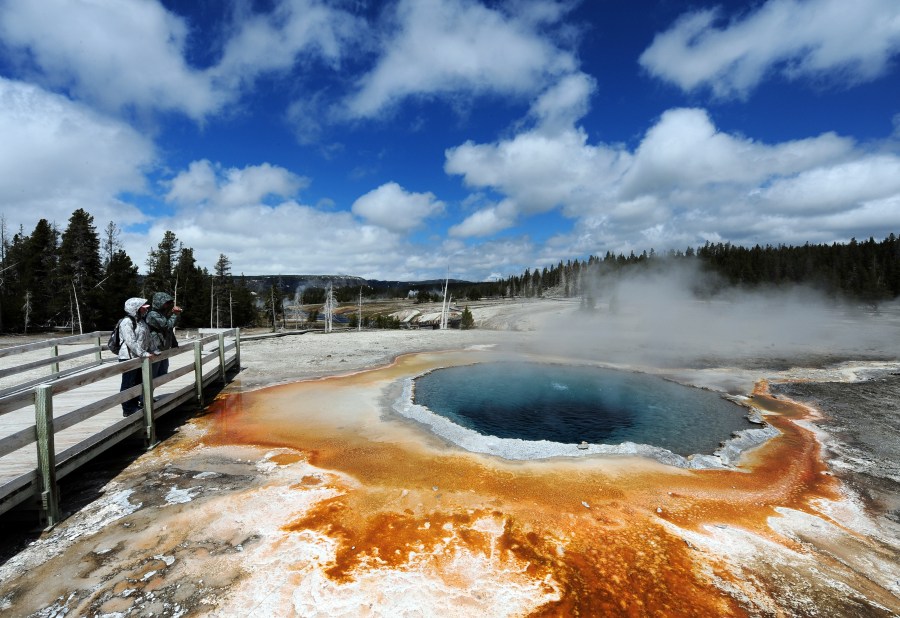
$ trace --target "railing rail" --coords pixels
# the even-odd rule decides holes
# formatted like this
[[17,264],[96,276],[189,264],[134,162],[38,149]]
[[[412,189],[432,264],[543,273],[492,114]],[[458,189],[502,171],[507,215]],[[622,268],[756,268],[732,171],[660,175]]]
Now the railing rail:
[[[0,393],[0,417],[34,406],[34,425],[8,430],[0,429],[0,472],[5,457],[26,451],[28,446],[34,444],[35,466],[10,478],[0,478],[0,514],[27,500],[37,500],[42,516],[49,527],[60,521],[58,480],[120,441],[138,433],[143,434],[147,449],[157,444],[155,422],[160,416],[191,400],[204,405],[203,389],[215,381],[227,382],[227,371],[240,368],[240,329],[231,329],[189,341],[150,359],[136,359],[104,365],[100,352],[106,347],[101,343],[110,333],[94,333],[0,349],[0,358],[47,348],[53,349],[53,356],[45,361],[32,361],[0,371],[0,375],[17,375],[46,365],[96,352],[94,361],[74,375],[56,370],[45,378],[28,382]],[[141,413],[111,421],[60,452],[56,450],[56,435],[142,394],[144,405]],[[73,391],[77,397],[85,397],[77,391],[138,368],[142,371],[141,383],[121,393],[117,387],[107,387],[104,393],[91,392],[87,403],[54,415],[54,398]],[[152,379],[152,363],[192,353],[190,360],[181,366],[175,366],[165,375]],[[192,374],[193,380],[173,392],[162,393],[154,402],[154,391]],[[60,343],[76,344],[92,341],[89,349],[62,355],[57,354]]]
[[101,346],[97,342],[110,335],[111,331],[94,331],[94,332],[39,341],[0,349],[0,358],[38,350],[56,347],[62,345],[69,345],[90,342],[97,346]]
[[[102,364],[102,352],[107,348],[103,342],[108,338],[110,331],[95,331],[87,334],[74,335],[9,347],[0,349],[0,359],[48,349],[50,353],[46,358],[20,363],[14,366],[0,370],[0,379],[17,376],[41,367],[49,366],[48,376],[11,384],[0,388],[0,397],[16,392],[30,389],[42,383],[85,370],[85,369]],[[87,362],[77,364],[64,370],[60,370],[60,363],[91,355],[92,359]],[[58,352],[61,346],[88,346],[62,355]]]

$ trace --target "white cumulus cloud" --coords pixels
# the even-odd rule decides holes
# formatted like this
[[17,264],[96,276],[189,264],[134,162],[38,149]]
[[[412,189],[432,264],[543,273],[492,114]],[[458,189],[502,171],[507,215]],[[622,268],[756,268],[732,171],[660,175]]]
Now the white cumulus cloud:
[[450,174],[461,175],[467,185],[476,188],[490,188],[508,197],[514,205],[506,207],[507,213],[503,218],[494,217],[494,221],[511,224],[516,218],[508,212],[513,208],[520,214],[530,215],[549,211],[558,207],[577,210],[590,208],[613,188],[616,180],[627,168],[628,153],[604,146],[593,146],[587,143],[587,135],[583,130],[571,128],[553,135],[539,130],[526,131],[512,138],[489,144],[477,144],[469,142],[446,151],[445,171]]
[[0,10],[0,37],[7,46],[27,51],[41,71],[41,78],[48,86],[69,88],[80,98],[96,102],[111,110],[132,106],[148,109],[175,110],[198,119],[221,104],[207,76],[185,63],[184,56],[189,30],[185,21],[164,9],[159,3],[143,0],[43,0],[39,2],[6,2]]
[[511,227],[515,224],[517,217],[515,206],[507,199],[503,204],[483,208],[465,218],[462,222],[450,228],[449,232],[451,236],[460,237],[473,237],[488,236]]
[[778,180],[761,193],[769,209],[789,213],[829,213],[848,210],[874,200],[880,200],[888,196],[900,197],[900,157],[890,154],[878,154],[863,157],[841,164],[813,168],[793,176]]
[[686,14],[668,30],[659,34],[640,58],[641,65],[656,77],[669,81],[688,92],[706,86],[716,95],[743,97],[771,72],[778,72],[789,79],[826,76],[835,82],[852,84],[877,78],[885,72],[891,60],[900,50],[900,2],[889,0],[769,0],[753,10],[727,21],[721,9],[704,9]]
[[537,120],[539,126],[545,130],[556,131],[572,126],[588,112],[590,105],[590,98],[596,88],[596,82],[592,77],[583,73],[576,73],[562,77],[560,81],[549,88],[536,99],[529,113]]
[[[308,273],[348,274],[366,277],[381,273],[402,274],[403,265],[401,256],[408,252],[396,235],[378,226],[361,224],[348,212],[327,212],[287,199],[273,206],[246,204],[223,210],[205,209],[184,209],[167,218],[157,220],[147,234],[149,239],[160,239],[166,230],[173,230],[181,242],[193,248],[198,264],[213,265],[221,252],[227,254],[237,272],[249,274]],[[388,246],[396,248],[397,253],[385,251]]]
[[900,198],[900,158],[890,152],[872,152],[849,139],[832,133],[771,144],[719,130],[705,110],[684,108],[665,111],[633,150],[618,144],[591,144],[584,130],[572,127],[555,133],[537,128],[492,143],[478,144],[469,142],[446,151],[445,171],[461,176],[469,187],[501,196],[498,204],[486,204],[450,230],[457,237],[488,236],[516,225],[523,217],[556,209],[574,221],[571,233],[555,237],[554,246],[568,246],[570,255],[616,250],[681,247],[723,238],[736,242],[829,242],[859,234],[863,220],[878,225],[867,233],[889,234],[898,216],[884,216]]
[[395,232],[405,232],[420,227],[427,218],[443,211],[445,205],[431,193],[420,193],[408,192],[395,182],[388,182],[357,199],[352,206],[352,212],[371,223]]
[[210,72],[214,79],[230,91],[249,84],[260,74],[292,70],[299,58],[310,58],[323,61],[335,69],[339,68],[348,44],[367,35],[367,27],[364,22],[344,11],[319,0],[276,0],[272,12],[256,14],[239,14],[236,20],[236,31],[226,43],[222,58]]
[[736,184],[759,183],[773,176],[783,176],[802,171],[818,164],[839,159],[852,149],[852,141],[828,132],[815,138],[791,141],[772,146],[743,137],[725,133],[718,130],[705,110],[692,108],[667,110],[647,133],[635,153],[633,163],[622,179],[621,192],[627,198],[647,193],[659,192],[664,194],[693,187],[732,183]]
[[411,242],[402,234],[360,220],[349,211],[326,211],[289,199],[272,206],[254,205],[242,206],[219,212],[209,209],[184,209],[169,217],[157,219],[143,238],[129,238],[128,253],[138,259],[170,229],[185,246],[193,248],[198,264],[211,267],[223,252],[230,258],[235,273],[248,275],[309,273],[354,275],[366,278],[413,281],[441,276],[451,263],[451,277],[478,279],[499,268],[511,273],[520,271],[520,265],[537,259],[534,245],[527,239],[508,239],[484,242],[476,251],[462,241],[451,239],[426,246]]
[[62,96],[50,93],[36,86],[0,77],[0,169],[2,173],[0,184],[0,204],[8,217],[13,216],[29,228],[41,217],[64,225],[74,210],[82,208],[92,214],[100,228],[106,221],[114,220],[123,226],[146,219],[136,207],[124,203],[116,197],[123,192],[142,192],[145,188],[145,174],[156,162],[156,151],[152,142],[118,120],[108,118]]
[[528,95],[537,92],[561,76],[575,70],[576,64],[572,55],[554,45],[536,29],[539,24],[560,17],[559,11],[551,12],[524,11],[521,18],[470,0],[400,0],[396,6],[393,31],[384,40],[383,51],[375,68],[359,80],[358,91],[347,100],[347,112],[353,117],[373,117],[405,98],[412,96],[426,97],[459,93]]
[[307,179],[281,167],[267,163],[241,168],[224,168],[205,159],[191,163],[186,171],[179,173],[171,182],[166,198],[168,202],[191,207],[211,206],[225,209],[250,205],[256,205],[268,197],[291,197],[309,184]]
[[154,0],[43,0],[39,2],[7,2],[0,4],[0,38],[33,73],[47,87],[70,90],[74,96],[112,111],[135,109],[146,111],[174,111],[200,121],[236,102],[244,91],[251,89],[259,75],[295,70],[299,60],[327,63],[332,68],[338,68],[348,42],[358,39],[364,24],[348,13],[319,0],[275,0],[270,11],[261,14],[235,7],[233,21],[224,29],[221,55],[209,66],[194,66],[188,59],[193,44],[191,24]]

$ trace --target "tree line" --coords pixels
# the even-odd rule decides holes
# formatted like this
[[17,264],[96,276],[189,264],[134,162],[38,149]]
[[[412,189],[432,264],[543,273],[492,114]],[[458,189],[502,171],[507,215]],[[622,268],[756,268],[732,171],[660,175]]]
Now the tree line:
[[860,242],[854,238],[848,243],[760,246],[747,247],[725,243],[707,243],[695,249],[675,250],[659,254],[652,249],[637,255],[632,251],[628,256],[607,252],[604,257],[592,256],[585,260],[560,261],[556,266],[532,270],[526,269],[524,273],[467,290],[468,295],[484,295],[538,297],[547,293],[567,297],[589,297],[596,289],[596,282],[605,277],[613,277],[661,267],[672,262],[690,262],[696,264],[707,277],[706,294],[728,286],[755,288],[763,286],[806,285],[820,290],[831,297],[874,304],[900,296],[900,239],[892,233],[880,243],[873,238]]
[[[893,233],[880,242],[871,237],[862,243],[853,238],[849,243],[760,246],[746,247],[729,243],[706,243],[702,246],[658,253],[654,250],[615,254],[609,251],[602,256],[591,255],[586,259],[572,259],[543,268],[527,269],[521,274],[487,282],[450,281],[448,288],[454,302],[474,301],[486,297],[581,297],[589,305],[599,290],[598,284],[606,279],[660,269],[676,263],[696,265],[704,276],[701,294],[713,294],[726,287],[757,288],[763,286],[808,285],[832,297],[872,304],[900,297],[900,239]],[[391,290],[396,297],[404,297],[412,290],[418,303],[440,302],[443,294],[443,281],[426,285],[408,284]]]
[[71,216],[63,232],[45,219],[40,219],[30,235],[21,228],[10,237],[4,217],[0,216],[0,332],[18,332],[68,330],[74,333],[110,329],[122,314],[124,301],[130,297],[150,298],[154,292],[167,292],[185,309],[179,324],[184,327],[248,325],[256,320],[255,297],[239,278],[232,276],[230,260],[221,253],[212,273],[196,264],[193,249],[183,245],[172,231],[167,231],[158,245],[150,251],[146,261],[147,273],[140,276],[138,267],[124,251],[120,238],[121,231],[113,221],[98,234],[92,215],[79,208]]

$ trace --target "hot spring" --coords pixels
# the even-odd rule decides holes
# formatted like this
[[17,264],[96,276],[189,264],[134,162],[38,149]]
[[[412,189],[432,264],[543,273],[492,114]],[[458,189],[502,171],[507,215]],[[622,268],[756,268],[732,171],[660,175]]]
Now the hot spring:
[[[495,438],[536,443],[611,445],[632,443],[665,449],[679,455],[711,454],[736,432],[754,427],[748,419],[746,409],[711,391],[682,385],[651,375],[594,367],[517,361],[484,363],[438,369],[415,378],[412,407],[444,417],[472,439],[472,431],[488,440]],[[441,421],[424,421],[433,427]]]

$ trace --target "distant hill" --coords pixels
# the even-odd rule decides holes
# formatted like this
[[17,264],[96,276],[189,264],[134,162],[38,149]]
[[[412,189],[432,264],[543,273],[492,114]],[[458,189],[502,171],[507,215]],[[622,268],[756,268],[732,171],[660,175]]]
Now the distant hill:
[[266,275],[244,276],[243,280],[247,288],[254,292],[260,293],[267,290],[274,284],[284,293],[292,293],[298,290],[315,287],[324,289],[330,281],[335,288],[352,287],[358,287],[362,285],[369,285],[365,279],[358,277],[346,275],[326,275],[294,274],[292,275]]
[[[436,279],[417,281],[376,280],[346,275],[327,275],[293,274],[291,275],[244,275],[243,280],[248,289],[258,294],[267,290],[274,284],[285,294],[292,294],[300,290],[311,288],[325,288],[330,282],[335,289],[350,287],[366,286],[376,291],[382,291],[402,289],[439,288],[444,285],[444,279]],[[451,279],[450,283],[455,285],[472,283],[464,280]]]

